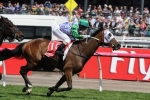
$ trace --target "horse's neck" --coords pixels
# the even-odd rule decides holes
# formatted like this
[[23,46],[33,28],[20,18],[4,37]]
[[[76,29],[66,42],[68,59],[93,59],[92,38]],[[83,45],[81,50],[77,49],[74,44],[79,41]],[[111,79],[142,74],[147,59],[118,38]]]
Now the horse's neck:
[[84,53],[87,57],[91,57],[95,52],[97,50],[99,46],[99,42],[97,40],[90,38],[92,39],[89,39],[87,43],[85,43],[83,47],[82,48],[82,49]]

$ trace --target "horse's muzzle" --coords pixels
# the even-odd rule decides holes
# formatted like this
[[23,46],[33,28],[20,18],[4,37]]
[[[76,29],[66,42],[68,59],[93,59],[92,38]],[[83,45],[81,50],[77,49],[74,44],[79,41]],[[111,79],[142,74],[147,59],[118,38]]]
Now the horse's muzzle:
[[22,35],[20,36],[16,36],[16,38],[19,42],[23,40],[24,38],[24,36]]
[[121,46],[120,44],[116,44],[118,45],[113,45],[113,50],[119,50]]

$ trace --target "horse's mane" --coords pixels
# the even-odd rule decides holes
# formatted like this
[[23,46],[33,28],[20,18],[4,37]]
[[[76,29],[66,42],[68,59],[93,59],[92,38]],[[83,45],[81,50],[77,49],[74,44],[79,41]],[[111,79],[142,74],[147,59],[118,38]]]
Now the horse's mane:
[[95,31],[96,32],[91,35],[93,37],[99,33],[101,31],[103,31],[103,28],[99,28]]
[[72,43],[75,44],[81,43],[81,40],[76,40]]

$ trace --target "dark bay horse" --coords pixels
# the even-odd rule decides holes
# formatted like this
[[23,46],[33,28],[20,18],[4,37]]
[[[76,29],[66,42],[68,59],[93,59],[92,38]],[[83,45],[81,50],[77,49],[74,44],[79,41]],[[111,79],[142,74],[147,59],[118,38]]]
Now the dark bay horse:
[[[27,77],[27,72],[31,70],[39,65],[41,65],[43,68],[46,63],[47,63],[51,66],[52,66],[59,69],[63,71],[64,74],[56,84],[55,86],[49,88],[49,91],[47,92],[47,96],[50,96],[54,91],[58,92],[65,91],[70,91],[72,88],[72,76],[75,74],[80,72],[83,68],[86,63],[95,52],[101,43],[107,43],[114,49],[112,50],[116,50],[120,49],[120,45],[116,39],[114,38],[112,33],[105,33],[104,35],[104,31],[101,29],[100,29],[95,32],[95,33],[91,35],[91,38],[83,39],[84,40],[75,41],[69,50],[67,54],[65,59],[61,65],[59,62],[52,58],[47,58],[49,57],[45,56],[45,51],[46,53],[48,45],[50,41],[51,40],[49,40],[42,38],[35,39],[25,43],[22,43],[19,45],[13,50],[11,50],[7,49],[7,48],[0,52],[0,60],[4,60],[8,59],[12,57],[19,57],[21,56],[25,58],[27,62],[27,64],[26,65],[21,67],[20,72],[25,82],[25,86],[22,91],[27,93],[29,95],[32,90],[32,85],[28,78]],[[59,88],[66,80],[68,87],[66,88]]]
[[19,40],[17,41],[22,41],[24,39],[24,35],[17,27],[17,26],[12,23],[9,19],[2,16],[1,15],[0,22],[0,46],[5,38],[7,40],[10,42],[11,42],[15,39]]
[[[1,45],[2,44],[4,39],[6,40],[6,39],[10,42],[11,42],[15,39],[19,40],[17,41],[22,41],[24,39],[24,35],[23,34],[17,27],[17,26],[14,25],[9,19],[2,16],[1,15],[0,22],[0,47]],[[0,75],[0,81],[2,77],[2,76],[1,72]]]

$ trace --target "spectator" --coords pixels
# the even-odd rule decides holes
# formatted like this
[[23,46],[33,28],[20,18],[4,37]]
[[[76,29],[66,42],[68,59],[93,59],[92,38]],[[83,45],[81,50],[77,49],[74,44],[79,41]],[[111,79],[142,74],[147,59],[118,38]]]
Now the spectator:
[[93,11],[94,12],[97,14],[97,8],[98,7],[94,6]]
[[148,14],[147,20],[147,24],[150,25],[150,14]]
[[134,13],[134,9],[131,5],[129,12],[130,13]]
[[141,24],[140,25],[140,33],[141,37],[144,37],[146,32],[146,26],[147,28],[145,21],[146,20],[142,20]]
[[111,22],[110,25],[110,30],[115,36],[115,28],[117,25],[116,17],[114,17]]
[[96,20],[96,21],[93,26],[93,28],[97,28],[97,29],[101,27],[101,29],[103,25],[103,21],[101,17],[97,17]]
[[11,2],[9,2],[6,8],[7,9],[14,10],[13,5],[12,6]]
[[116,22],[121,21],[123,20],[120,13],[116,15],[116,19],[118,21]]
[[101,14],[102,13],[102,9],[100,4],[97,9],[97,14]]
[[120,10],[119,8],[121,15],[123,11],[123,6],[120,6]]
[[146,36],[150,36],[150,25],[148,25],[147,28],[147,32]]
[[37,7],[34,5],[33,4],[31,11],[32,9],[32,15],[36,15],[37,13],[36,9],[37,11]]
[[37,4],[36,7],[36,15],[41,15],[42,13],[42,9],[41,11],[40,5]]
[[50,14],[49,9],[47,6],[44,8],[44,11],[45,15],[49,15]]
[[139,8],[136,8],[135,11],[135,12],[138,16],[140,13]]
[[112,5],[110,5],[109,4],[108,9],[112,14],[113,12],[113,10]]
[[53,6],[50,1],[46,1],[44,4],[45,7],[51,8]]
[[6,13],[9,14],[13,14],[14,12],[13,13],[14,9],[14,8],[12,4],[10,3],[12,2],[9,2],[7,7],[6,8]]
[[129,31],[129,36],[134,36],[135,24],[133,20],[133,19],[130,20]]
[[21,11],[21,7],[18,1],[17,4],[15,6],[15,12],[18,13]]
[[23,15],[25,15],[27,10],[26,5],[24,4],[22,4],[21,11]]
[[115,7],[114,13],[118,15],[119,13],[120,15],[120,11],[118,7]]
[[4,8],[3,3],[0,3],[0,14],[2,14],[4,9],[5,9],[5,6]]
[[112,19],[113,11],[113,9],[111,5],[108,6],[109,13],[108,18]]
[[93,26],[96,21],[95,16],[90,16],[92,17],[91,20],[91,25]]
[[122,34],[122,27],[123,29],[122,21],[120,19],[117,23],[116,27],[115,28],[115,33],[117,36],[121,36]]
[[135,36],[140,36],[139,32],[140,34],[140,25],[138,21],[136,21],[135,25],[134,36],[137,37]]
[[89,5],[87,11],[90,12],[92,11],[92,7],[93,6]]
[[147,15],[148,13],[149,15],[149,11],[147,7],[145,7],[143,13]]
[[108,17],[106,23],[108,28],[112,27],[111,26],[111,19],[109,18]]
[[82,16],[81,15],[83,12],[83,10],[79,5],[78,11],[77,9],[78,15]]
[[124,6],[122,14],[123,14],[123,18],[125,16],[127,16],[128,12],[128,10],[126,6]]
[[128,22],[125,22],[124,26],[123,24],[123,30],[122,28],[123,32],[122,31],[123,35],[124,36],[129,36],[129,31],[128,30],[129,26]]
[[44,6],[45,5],[41,4],[39,5],[41,10],[41,14],[44,15]]
[[60,7],[59,9],[62,13],[64,9],[64,5],[62,4],[60,4]]
[[107,4],[104,4],[103,13],[108,13],[108,11],[107,6],[108,8]]
[[138,15],[136,14],[135,13],[134,17],[133,21],[134,19],[134,23],[139,22],[140,22],[140,19]]

